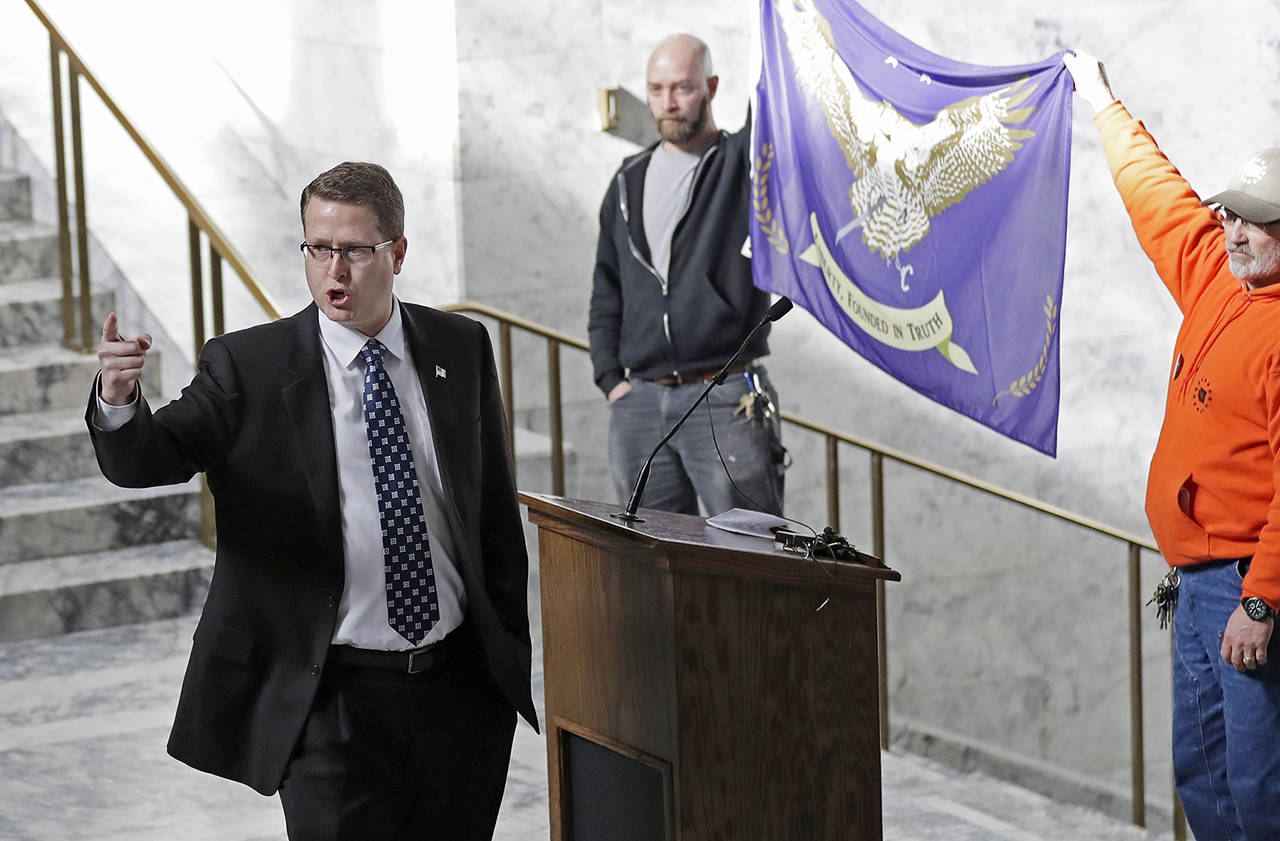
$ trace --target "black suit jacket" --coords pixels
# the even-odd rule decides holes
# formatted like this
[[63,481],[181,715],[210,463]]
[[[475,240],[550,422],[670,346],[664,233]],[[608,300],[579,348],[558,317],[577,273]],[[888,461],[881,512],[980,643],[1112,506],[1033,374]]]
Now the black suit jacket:
[[[171,755],[199,769],[245,783],[267,795],[277,790],[317,689],[334,627],[343,583],[343,549],[334,440],[315,304],[292,317],[209,340],[201,352],[196,377],[177,400],[152,413],[143,401],[133,420],[109,434],[94,428],[95,396],[91,394],[87,419],[101,470],[117,486],[140,487],[184,482],[203,470],[217,505],[217,551],[214,574],[197,628],[168,747]],[[488,673],[516,711],[537,727],[530,689],[531,649],[526,598],[528,561],[506,444],[504,419],[490,340],[482,324],[461,316],[401,303],[406,341],[422,384],[458,555],[455,559],[467,593],[466,627]]]

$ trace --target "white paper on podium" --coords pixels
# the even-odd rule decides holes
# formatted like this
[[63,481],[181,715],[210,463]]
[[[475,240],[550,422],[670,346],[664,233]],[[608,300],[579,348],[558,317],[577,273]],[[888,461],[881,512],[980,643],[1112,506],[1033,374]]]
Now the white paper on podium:
[[790,522],[781,517],[763,512],[739,508],[735,508],[707,519],[706,524],[733,533],[772,539],[777,528],[786,526]]

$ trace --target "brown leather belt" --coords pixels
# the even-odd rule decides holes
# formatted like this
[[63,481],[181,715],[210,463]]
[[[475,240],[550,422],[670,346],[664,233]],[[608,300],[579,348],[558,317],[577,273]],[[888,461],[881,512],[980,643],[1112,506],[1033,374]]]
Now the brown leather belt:
[[[678,371],[650,381],[662,386],[673,387],[700,381],[705,382],[714,378],[719,373],[720,367],[716,367]],[[736,363],[726,370],[726,375],[742,373],[750,369],[754,363],[749,361]]]
[[412,650],[394,651],[366,649],[347,645],[333,645],[329,647],[328,664],[354,668],[370,669],[410,674],[417,674],[429,671],[439,666],[447,659],[448,649],[452,648],[454,634],[450,633],[444,640]]

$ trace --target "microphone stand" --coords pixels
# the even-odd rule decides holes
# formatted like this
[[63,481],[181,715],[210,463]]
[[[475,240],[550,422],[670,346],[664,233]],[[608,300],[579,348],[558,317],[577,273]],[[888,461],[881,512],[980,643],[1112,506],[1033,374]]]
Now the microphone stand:
[[756,333],[767,323],[776,321],[789,311],[793,305],[789,298],[781,297],[752,329],[735,352],[715,376],[710,379],[701,394],[683,415],[667,432],[654,448],[645,461],[637,477],[632,493],[624,510],[620,512],[616,512],[610,515],[627,523],[645,522],[636,513],[642,495],[650,474],[652,462],[660,450],[675,434],[703,401],[714,387],[723,383],[727,375],[727,371],[739,358]]

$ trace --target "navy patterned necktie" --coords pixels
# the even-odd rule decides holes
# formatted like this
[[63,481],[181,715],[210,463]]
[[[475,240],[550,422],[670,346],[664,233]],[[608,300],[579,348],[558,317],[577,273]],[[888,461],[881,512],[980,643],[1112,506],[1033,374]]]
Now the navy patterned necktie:
[[383,364],[383,345],[371,338],[360,351],[366,365],[363,395],[363,406],[381,528],[389,621],[390,626],[413,645],[420,645],[440,616],[430,549],[419,484],[411,447],[397,395]]

